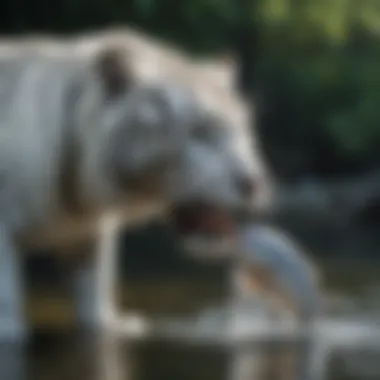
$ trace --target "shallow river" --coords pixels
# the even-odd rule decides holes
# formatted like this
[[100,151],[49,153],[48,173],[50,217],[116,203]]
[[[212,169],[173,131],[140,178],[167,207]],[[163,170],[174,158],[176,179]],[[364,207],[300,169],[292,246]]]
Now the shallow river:
[[[42,332],[37,329],[30,344],[22,350],[12,345],[0,345],[0,380],[56,380],[93,379],[99,362],[91,339],[85,339],[83,334],[73,332],[70,326],[70,312],[67,302],[60,313],[60,323],[56,322],[55,332]],[[215,380],[226,379],[229,354],[218,349],[186,347],[175,343],[140,344],[133,349],[132,358],[125,353],[122,360],[126,366],[128,357],[131,361],[130,369],[134,369],[134,379],[143,380]],[[225,285],[220,281],[208,281],[203,278],[196,281],[168,280],[134,281],[126,285],[123,295],[124,303],[134,310],[141,310],[158,315],[169,312],[179,314],[191,312],[202,307],[211,307],[219,303],[225,294]],[[326,289],[339,294],[336,312],[342,321],[355,317],[364,325],[377,322],[380,328],[380,264],[346,263],[324,264],[325,282]],[[378,345],[369,351],[358,350],[343,354],[337,353],[331,357],[329,380],[380,379],[380,339]],[[47,302],[39,301],[32,302],[36,309],[45,308],[42,312],[35,309],[34,315],[46,315],[50,309]],[[44,322],[34,322],[35,325],[55,325],[51,321],[47,323],[45,318]],[[52,320],[58,320],[55,316]]]

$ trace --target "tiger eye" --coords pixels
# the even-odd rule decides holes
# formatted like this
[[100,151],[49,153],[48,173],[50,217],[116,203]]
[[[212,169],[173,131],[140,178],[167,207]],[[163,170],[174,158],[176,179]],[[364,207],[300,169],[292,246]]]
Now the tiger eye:
[[208,116],[204,116],[201,120],[194,124],[191,133],[194,138],[202,142],[219,143],[224,140],[228,137],[228,130],[223,120],[215,117]]

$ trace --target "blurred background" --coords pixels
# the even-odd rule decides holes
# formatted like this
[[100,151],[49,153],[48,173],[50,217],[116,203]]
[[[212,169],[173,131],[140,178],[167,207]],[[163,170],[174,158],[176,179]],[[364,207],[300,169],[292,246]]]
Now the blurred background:
[[[240,86],[255,106],[258,133],[267,160],[277,182],[278,196],[271,220],[291,233],[307,247],[322,269],[326,289],[349,297],[361,313],[367,306],[372,312],[380,292],[380,2],[376,0],[83,0],[12,0],[3,0],[0,6],[0,29],[3,35],[47,33],[65,35],[113,26],[132,26],[164,39],[196,54],[210,54],[232,50],[241,63]],[[124,278],[121,294],[122,302],[131,309],[151,313],[183,313],[216,302],[226,293],[226,267],[203,267],[181,256],[175,241],[162,225],[153,225],[141,231],[126,234],[122,246],[122,266]],[[65,373],[79,358],[68,336],[75,335],[73,306],[66,274],[72,259],[41,252],[27,258],[25,267],[28,286],[27,313],[38,338],[30,351],[30,362],[37,379],[65,379],[76,377]],[[168,346],[146,348],[146,377],[150,379],[221,378],[221,353],[181,352]],[[352,379],[342,366],[338,367],[336,379]],[[194,361],[205,364],[194,372]],[[48,337],[54,333],[54,351]]]

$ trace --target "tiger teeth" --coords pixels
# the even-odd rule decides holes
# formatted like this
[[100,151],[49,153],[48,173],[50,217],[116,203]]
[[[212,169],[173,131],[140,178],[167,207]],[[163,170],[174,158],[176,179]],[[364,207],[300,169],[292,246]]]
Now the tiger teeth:
[[210,258],[221,258],[225,257],[227,258],[233,256],[236,246],[229,237],[221,238],[217,240],[209,239],[198,237],[187,238],[184,244],[184,248],[188,251],[191,256],[207,259]]

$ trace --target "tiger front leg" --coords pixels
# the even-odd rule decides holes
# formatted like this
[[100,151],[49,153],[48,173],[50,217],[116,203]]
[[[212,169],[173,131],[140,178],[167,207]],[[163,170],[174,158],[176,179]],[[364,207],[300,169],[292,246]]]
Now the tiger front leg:
[[25,340],[27,332],[24,309],[24,289],[22,275],[22,258],[15,245],[7,227],[0,224],[0,341],[21,342]]

